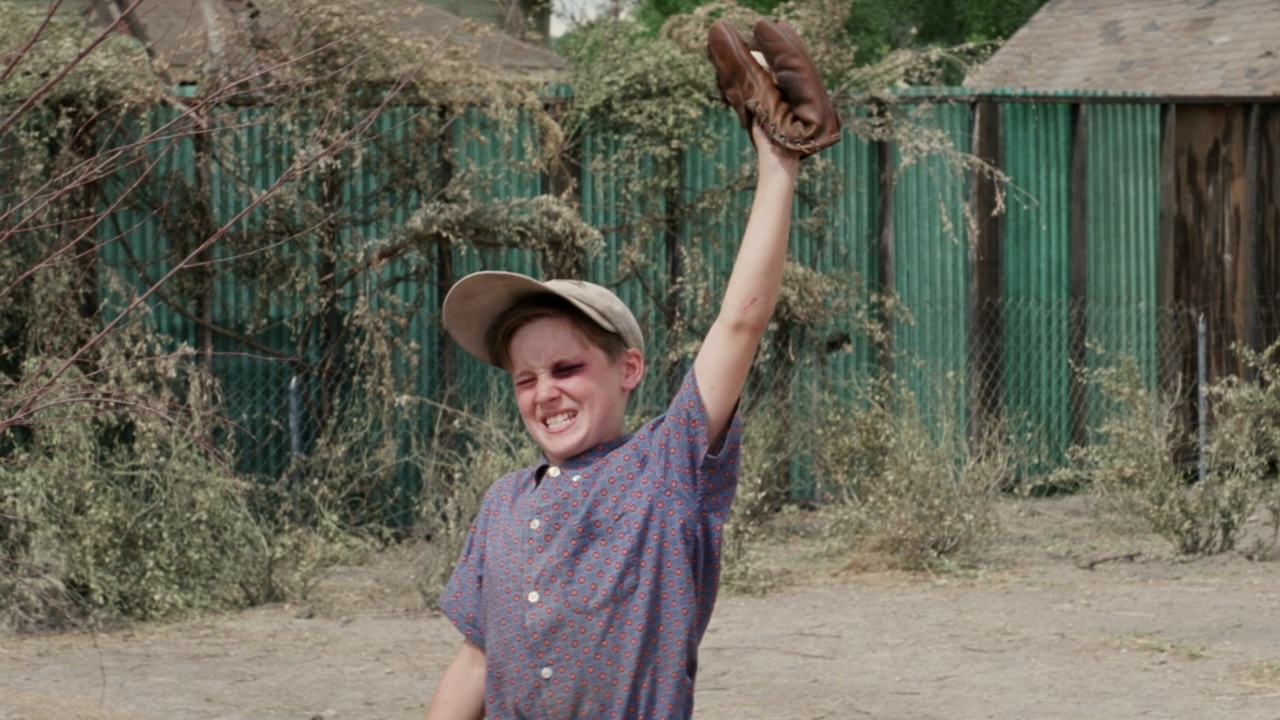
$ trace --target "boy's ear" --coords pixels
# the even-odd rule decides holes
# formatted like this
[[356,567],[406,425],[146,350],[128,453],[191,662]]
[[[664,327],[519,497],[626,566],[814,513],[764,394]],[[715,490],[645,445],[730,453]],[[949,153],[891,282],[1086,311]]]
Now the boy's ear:
[[630,392],[638,386],[644,374],[645,364],[643,353],[635,348],[628,348],[618,361],[623,371],[623,386],[626,391]]

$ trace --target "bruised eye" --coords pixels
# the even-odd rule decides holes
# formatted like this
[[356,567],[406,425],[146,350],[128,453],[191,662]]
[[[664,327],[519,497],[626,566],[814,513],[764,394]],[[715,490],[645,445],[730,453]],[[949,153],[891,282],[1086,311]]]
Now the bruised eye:
[[581,363],[571,363],[573,364],[558,365],[554,366],[552,372],[553,376],[559,378],[564,378],[572,376],[581,370],[585,364]]

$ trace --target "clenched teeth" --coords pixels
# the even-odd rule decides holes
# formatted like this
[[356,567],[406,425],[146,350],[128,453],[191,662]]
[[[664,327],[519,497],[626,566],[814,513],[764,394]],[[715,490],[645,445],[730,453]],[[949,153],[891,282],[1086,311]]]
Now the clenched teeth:
[[544,421],[544,425],[551,430],[555,430],[569,423],[574,418],[575,414],[571,412],[567,412],[548,417]]

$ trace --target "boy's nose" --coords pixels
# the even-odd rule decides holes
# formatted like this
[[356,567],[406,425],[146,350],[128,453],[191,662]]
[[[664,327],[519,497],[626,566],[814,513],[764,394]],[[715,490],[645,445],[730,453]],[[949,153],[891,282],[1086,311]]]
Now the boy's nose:
[[541,377],[538,380],[535,390],[535,400],[539,402],[545,402],[546,400],[553,399],[558,396],[558,389],[553,379],[548,377]]

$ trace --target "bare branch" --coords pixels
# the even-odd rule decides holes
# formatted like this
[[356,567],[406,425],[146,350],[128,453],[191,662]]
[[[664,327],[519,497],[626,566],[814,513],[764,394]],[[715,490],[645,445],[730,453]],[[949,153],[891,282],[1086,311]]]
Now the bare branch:
[[[113,28],[109,27],[103,30],[68,63],[57,73],[51,77],[33,93],[7,118],[0,122],[0,135],[4,135],[32,108],[36,106],[43,96],[60,83],[82,62],[89,56],[113,34]],[[57,10],[55,6],[50,10],[40,28],[41,33]],[[124,12],[131,13],[137,6],[141,4],[142,0],[134,0]],[[31,43],[36,42],[34,36]]]

